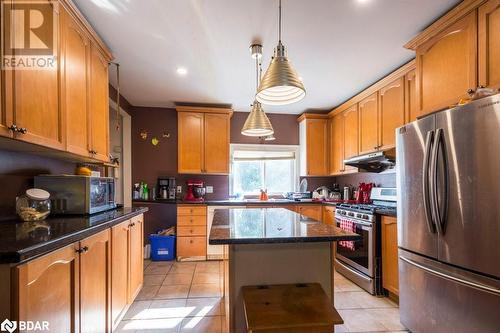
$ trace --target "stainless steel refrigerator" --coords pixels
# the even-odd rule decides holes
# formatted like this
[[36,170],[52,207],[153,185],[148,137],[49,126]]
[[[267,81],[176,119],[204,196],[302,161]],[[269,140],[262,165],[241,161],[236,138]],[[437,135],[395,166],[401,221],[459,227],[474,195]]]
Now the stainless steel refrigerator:
[[399,272],[400,286],[400,314],[402,324],[415,333],[445,333],[500,332],[500,94],[476,100],[466,105],[434,113],[396,130],[397,162]]

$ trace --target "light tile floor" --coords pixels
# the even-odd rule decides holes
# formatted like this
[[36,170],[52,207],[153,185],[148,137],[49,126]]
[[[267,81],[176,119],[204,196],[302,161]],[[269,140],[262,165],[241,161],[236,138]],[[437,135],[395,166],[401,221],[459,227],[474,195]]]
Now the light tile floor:
[[[159,332],[168,333],[223,333],[224,309],[221,288],[222,273],[218,262],[151,262],[147,260],[144,264],[144,286],[117,328],[117,332],[126,333],[138,332],[153,333]],[[372,296],[339,274],[335,272],[335,306],[344,320],[344,324],[336,327],[335,332],[406,332],[405,328],[399,323],[399,311],[397,305],[388,299]]]

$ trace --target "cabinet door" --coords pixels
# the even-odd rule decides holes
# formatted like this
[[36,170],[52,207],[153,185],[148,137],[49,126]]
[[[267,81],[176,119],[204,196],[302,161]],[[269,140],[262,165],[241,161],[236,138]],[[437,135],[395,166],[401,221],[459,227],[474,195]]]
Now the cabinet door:
[[[7,95],[10,95],[11,83],[11,71],[0,70],[0,136],[12,137],[13,133],[7,127],[12,125],[12,109],[7,107],[8,101]],[[0,24],[0,43],[4,44],[6,39],[4,35],[7,33],[2,24]],[[0,11],[0,16],[3,22],[5,21],[4,12],[5,8],[11,4],[1,2]],[[4,51],[5,45],[0,45],[0,52]],[[0,53],[0,59],[3,59],[4,54]]]
[[360,126],[359,133],[360,149],[359,154],[364,154],[372,152],[377,150],[379,145],[378,134],[378,93],[376,92],[359,102],[359,120]]
[[228,174],[229,172],[229,156],[230,134],[230,116],[226,114],[216,114],[206,113],[204,116],[204,164],[203,173]]
[[440,33],[416,48],[417,88],[417,113],[424,114],[444,108],[456,103],[462,98],[468,98],[467,91],[477,86],[477,36],[476,11],[473,11],[444,30]]
[[417,106],[416,89],[416,70],[411,70],[406,74],[404,79],[405,81],[405,107],[406,111],[405,122],[408,123],[413,121],[417,119],[421,114],[419,114]]
[[89,41],[82,29],[70,15],[63,9],[61,17],[62,29],[63,77],[63,107],[66,118],[66,150],[73,153],[85,156],[89,156],[90,144],[90,132],[88,108],[88,71]]
[[330,150],[330,174],[335,175],[341,173],[343,170],[344,143],[344,118],[343,114],[339,114],[330,119],[330,142],[329,146]]
[[479,35],[479,84],[485,86],[496,88],[500,88],[500,4],[500,0],[490,0],[479,8],[478,37]]
[[24,321],[49,321],[50,332],[79,332],[79,301],[78,297],[79,279],[79,256],[76,250],[77,244],[73,244],[18,266],[14,268],[15,278],[14,299],[18,299],[14,313],[17,320]]
[[204,128],[204,117],[203,113],[185,112],[178,112],[178,173],[193,173],[197,174],[202,173],[203,164]]
[[91,134],[93,157],[102,161],[109,162],[109,101],[108,86],[109,82],[108,75],[108,63],[97,49],[91,44],[90,69],[90,114]]
[[[42,25],[37,31],[37,35],[40,40],[53,40],[54,54],[57,56],[52,66],[48,66],[42,69],[22,69],[13,71],[14,93],[13,116],[13,123],[19,128],[26,128],[26,133],[15,132],[14,137],[17,139],[56,149],[64,149],[64,144],[63,140],[64,136],[63,115],[60,103],[60,53],[59,32],[56,28],[54,35],[52,29],[46,29],[46,25]],[[57,22],[59,15],[55,6],[42,6],[38,8],[44,16],[49,15],[50,11],[54,14],[53,19]],[[13,16],[13,25],[22,24],[15,21],[18,16]],[[16,8],[17,2],[12,5]]]
[[327,162],[328,146],[327,142],[328,138],[328,123],[327,119],[306,119],[306,172],[308,176],[325,176],[328,172],[328,164]]
[[395,147],[395,129],[405,124],[404,88],[404,78],[401,77],[381,89],[379,93],[380,99],[379,126],[379,149],[387,149]]
[[382,267],[383,287],[389,291],[397,295],[399,294],[399,288],[398,257],[397,228],[397,221],[395,217],[383,216],[382,219]]
[[[358,112],[357,105],[355,105],[343,112],[344,122],[344,155],[343,160],[358,155],[358,148],[359,140],[358,142],[359,135],[358,116]],[[358,169],[350,166],[345,166],[342,159],[343,171],[354,171]]]
[[322,220],[322,206],[314,205],[304,205],[302,206],[298,206],[298,210],[297,212],[302,215],[306,216],[315,220],[320,221]]
[[323,220],[322,218],[323,223],[333,225],[335,224],[335,207],[333,206],[323,206]]
[[130,238],[129,251],[129,265],[130,269],[129,296],[129,304],[133,301],[142,287],[143,283],[143,228],[144,230],[143,221],[143,216],[142,214],[131,219],[130,231],[129,240]]
[[95,333],[111,331],[111,253],[110,230],[108,229],[85,239],[80,242],[80,250],[82,250],[80,257],[80,332],[91,332]]
[[112,278],[111,282],[112,290],[111,294],[112,296],[111,302],[112,312],[112,325],[116,326],[121,318],[122,312],[126,307],[128,302],[128,298],[129,256],[128,252],[129,236],[129,229],[130,219],[111,228],[111,242],[112,246],[111,250],[112,266],[111,270]]

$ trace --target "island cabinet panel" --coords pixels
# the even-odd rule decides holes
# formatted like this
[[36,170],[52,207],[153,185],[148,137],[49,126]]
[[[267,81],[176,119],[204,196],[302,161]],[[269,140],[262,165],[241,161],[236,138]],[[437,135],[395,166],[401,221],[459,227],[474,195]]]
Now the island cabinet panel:
[[479,85],[496,88],[500,88],[500,4],[500,0],[489,0],[479,8],[478,15],[479,57]]
[[203,170],[205,173],[222,174],[229,174],[229,157],[230,127],[230,116],[226,114],[215,114],[206,113],[204,117],[204,166]]
[[111,292],[111,243],[110,230],[107,229],[80,242],[80,247],[82,250],[80,257],[80,332],[111,332],[111,312],[110,300]]
[[408,123],[416,120],[421,114],[419,114],[417,106],[416,87],[416,73],[415,68],[407,73],[404,78],[405,82],[405,122]]
[[360,147],[359,154],[364,154],[372,152],[377,150],[379,146],[378,141],[378,93],[376,92],[359,102],[359,143]]
[[143,248],[144,218],[142,214],[131,219],[129,229],[129,265],[130,269],[129,278],[129,303],[132,303],[139,292],[143,285]]
[[112,275],[112,290],[111,294],[112,322],[113,327],[118,324],[122,317],[129,301],[128,297],[129,269],[129,260],[130,256],[129,249],[129,228],[130,220],[127,220],[111,228],[111,241],[112,247],[111,251],[112,261],[112,265],[111,269]]
[[321,119],[313,118],[306,118],[301,121],[299,125],[300,136],[301,156],[301,176],[323,176],[328,175],[328,120],[326,117]]
[[80,255],[74,250],[79,247],[77,243],[52,252],[14,268],[14,284],[13,297],[14,301],[13,316],[17,321],[48,321],[50,330],[54,332],[79,332],[79,283]]
[[176,251],[178,260],[205,260],[207,255],[207,207],[204,205],[179,205],[177,208],[177,217],[178,233]]
[[339,114],[330,118],[330,124],[329,139],[330,137],[329,147],[330,151],[329,170],[330,175],[336,175],[342,173],[344,170],[343,158],[344,156],[344,119],[343,114]]
[[416,57],[417,109],[417,113],[424,114],[447,107],[458,102],[462,98],[468,98],[467,91],[477,86],[477,26],[476,11],[474,10],[429,39],[416,47]]
[[[343,112],[344,128],[344,149],[343,160],[350,158],[359,154],[359,134],[358,109],[356,104]],[[350,166],[345,166],[342,160],[343,169],[341,170],[344,172],[353,172],[357,171],[357,168]]]
[[203,113],[185,112],[178,112],[178,173],[202,173],[203,171],[204,133],[203,135],[204,127],[203,125],[204,117]]
[[396,295],[399,295],[399,284],[398,261],[398,252],[397,229],[397,219],[394,217],[386,216],[382,216],[382,270],[383,288]]
[[322,220],[322,206],[320,205],[299,205],[296,212],[307,217],[320,221]]
[[90,60],[91,64],[90,79],[90,114],[91,124],[92,154],[94,158],[102,161],[109,162],[109,104],[108,81],[108,63],[97,49],[91,43],[91,55]]
[[335,224],[335,206],[323,206],[323,215],[322,219],[323,223],[333,225]]
[[382,88],[379,92],[380,107],[379,114],[379,137],[377,149],[387,149],[395,147],[395,137],[396,139],[395,129],[405,124],[404,86],[404,78],[401,77]]
[[83,29],[70,15],[64,8],[61,12],[61,31],[63,60],[62,67],[63,78],[62,95],[63,107],[66,118],[66,150],[70,152],[84,156],[88,155],[91,148],[88,99],[88,89],[89,85],[88,76],[90,43]]
[[[47,29],[45,24],[37,30],[37,35],[42,40],[54,40],[53,48],[56,58],[52,66],[48,66],[40,69],[13,70],[13,124],[24,130],[14,132],[14,138],[19,140],[37,144],[56,149],[64,149],[64,117],[60,103],[60,88],[61,83],[60,70],[60,47],[59,38],[54,39],[52,29]],[[43,15],[49,15],[50,10],[54,18],[57,23],[59,12],[53,6],[41,6],[39,9]],[[16,21],[20,17],[13,14],[11,23],[13,27],[22,23]],[[18,2],[14,2],[13,6],[15,11]]]

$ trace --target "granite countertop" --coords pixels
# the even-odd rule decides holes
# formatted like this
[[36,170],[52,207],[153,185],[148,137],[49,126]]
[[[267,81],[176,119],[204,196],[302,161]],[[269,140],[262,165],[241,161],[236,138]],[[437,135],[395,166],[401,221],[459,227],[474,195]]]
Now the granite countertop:
[[180,200],[168,199],[158,199],[154,200],[152,199],[146,200],[138,199],[134,199],[133,202],[136,203],[148,203],[171,204],[203,204],[213,206],[235,206],[258,205],[295,205],[314,204],[319,205],[323,204],[332,205],[336,205],[338,202],[328,201],[298,201],[286,199],[270,199],[266,201],[254,200],[250,199],[250,200],[233,199],[217,200],[193,201]]
[[149,209],[142,207],[135,207],[131,208],[119,208],[112,210],[87,216],[72,216],[68,215],[52,216],[43,221],[31,222],[24,222],[20,220],[4,221],[0,222],[0,263],[20,263],[34,258],[38,256],[73,243],[142,213],[146,212]]
[[280,208],[248,208],[246,209],[221,209],[215,211],[212,226],[209,237],[209,243],[213,245],[233,244],[289,243],[312,242],[328,242],[344,240],[354,240],[361,239],[359,235],[345,231],[332,225],[328,225],[312,219],[306,218],[296,213],[286,209]]

